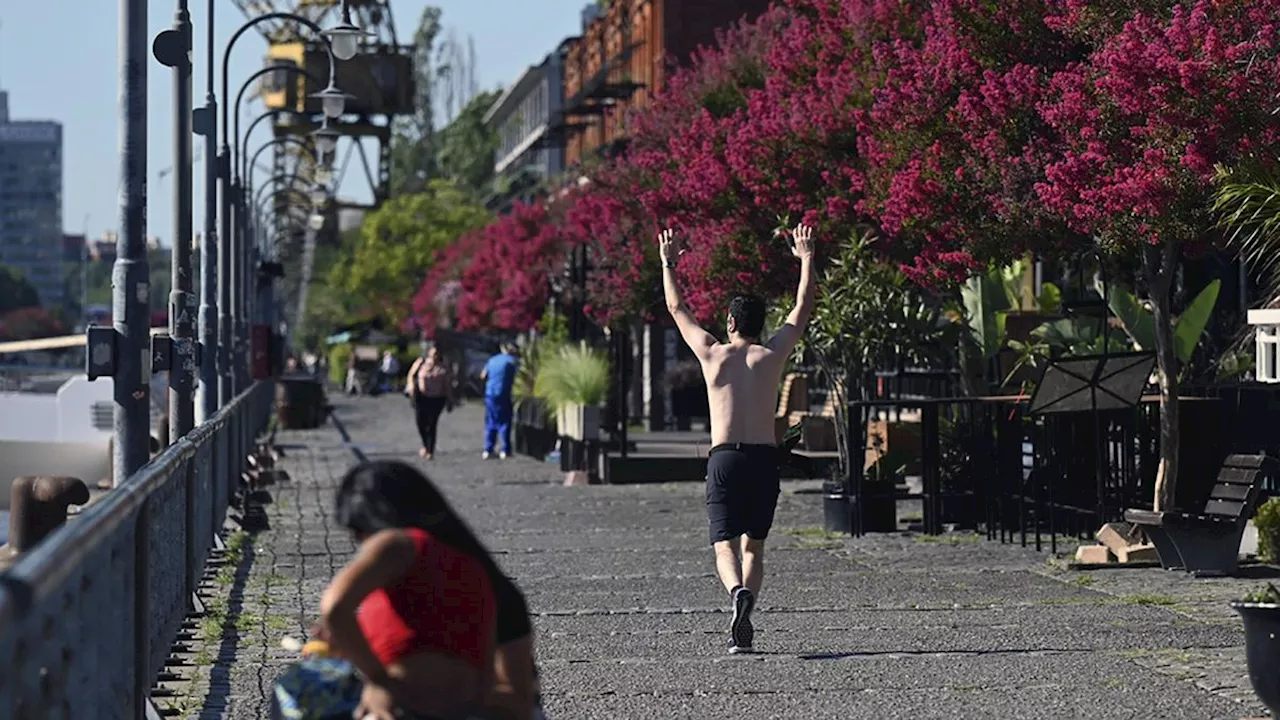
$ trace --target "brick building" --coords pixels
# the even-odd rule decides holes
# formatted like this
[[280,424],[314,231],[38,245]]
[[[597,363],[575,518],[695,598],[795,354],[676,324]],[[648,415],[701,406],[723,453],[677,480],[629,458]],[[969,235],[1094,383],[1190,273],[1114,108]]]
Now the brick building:
[[565,145],[565,163],[568,168],[596,154],[611,154],[624,148],[626,139],[625,118],[628,109],[643,107],[662,86],[670,60],[680,66],[688,62],[695,49],[714,44],[717,32],[744,18],[754,18],[768,8],[770,0],[612,0],[606,4],[590,4],[583,12],[582,36],[566,42],[562,118],[554,131],[559,134]]

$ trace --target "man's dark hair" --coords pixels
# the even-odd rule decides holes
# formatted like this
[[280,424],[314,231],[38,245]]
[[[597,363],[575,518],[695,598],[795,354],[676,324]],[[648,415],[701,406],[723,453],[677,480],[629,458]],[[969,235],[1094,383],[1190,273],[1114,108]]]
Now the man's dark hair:
[[752,295],[741,294],[734,297],[729,304],[728,314],[734,320],[736,332],[743,337],[757,339],[762,335],[766,317],[766,306],[762,298]]

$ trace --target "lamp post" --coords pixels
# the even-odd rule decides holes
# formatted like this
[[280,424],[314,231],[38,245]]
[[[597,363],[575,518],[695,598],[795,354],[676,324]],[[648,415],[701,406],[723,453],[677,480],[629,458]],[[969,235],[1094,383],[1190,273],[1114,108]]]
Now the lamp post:
[[319,155],[315,153],[311,146],[295,136],[281,136],[273,139],[262,146],[251,156],[247,155],[243,165],[245,170],[244,177],[244,183],[247,191],[253,191],[252,173],[251,169],[255,166],[259,157],[267,149],[284,145],[294,145],[301,151],[309,156],[315,164],[315,182],[327,185],[331,180],[331,171],[326,162],[322,163]]
[[[101,374],[113,377],[114,426],[113,474],[116,484],[123,482],[148,462],[150,451],[150,401],[149,268],[146,254],[147,92],[147,0],[119,0],[122,34],[120,58],[121,82],[121,197],[116,259],[113,270],[113,329],[98,333],[91,329],[87,340],[91,379]],[[92,367],[98,357],[107,361],[103,366]],[[145,692],[133,696],[145,697]]]
[[[293,237],[292,233],[282,225],[287,222],[296,224],[299,228],[304,227],[314,214],[314,209],[309,217],[297,217],[289,211],[301,210],[312,203],[312,195],[295,186],[288,185],[279,187],[257,203],[255,215],[259,228],[265,228],[266,224],[260,219],[269,214],[274,216],[276,223],[270,230],[273,245],[268,251],[277,266],[283,260],[280,240]],[[261,296],[266,304],[262,320],[274,327],[279,327],[283,319],[279,302],[277,297],[279,290],[273,283],[264,282],[260,290]],[[286,213],[271,213],[270,209],[279,208],[273,203],[280,197],[285,195],[291,196],[300,202],[288,205]],[[309,278],[305,266],[301,281],[305,285]],[[303,285],[298,292],[305,295],[307,289]]]
[[168,361],[168,388],[169,437],[163,439],[171,444],[191,431],[195,422],[193,399],[196,372],[195,319],[198,309],[194,288],[192,248],[193,224],[193,166],[192,137],[191,40],[192,28],[187,0],[178,0],[174,27],[159,34],[153,44],[153,54],[160,63],[174,70],[174,158],[173,162],[174,216],[171,265],[171,291],[169,301],[169,332],[171,345]]
[[[276,287],[274,281],[283,275],[270,273],[266,268],[270,265],[280,265],[279,249],[276,242],[277,236],[273,229],[268,236],[266,225],[262,220],[265,205],[260,204],[252,215],[255,236],[259,239],[258,251],[262,259],[257,265],[256,282],[255,290],[257,298],[256,307],[257,313],[256,322],[263,323],[274,328],[278,323],[278,306],[276,302]],[[293,194],[305,200],[310,200],[299,190],[290,187],[280,189],[265,199],[264,203],[273,201],[277,197],[284,194]],[[272,239],[271,246],[267,246],[266,239],[269,235]]]
[[214,417],[220,404],[217,357],[218,337],[218,278],[219,240],[217,232],[217,193],[218,163],[216,159],[217,119],[217,100],[215,94],[215,12],[216,0],[206,0],[207,8],[206,103],[193,116],[193,129],[205,139],[205,209],[200,253],[201,261],[200,303],[198,315],[200,368],[195,413],[197,422],[203,423]]
[[[245,377],[244,348],[247,298],[232,288],[243,290],[246,278],[247,260],[243,238],[234,237],[234,208],[240,204],[231,184],[232,176],[227,99],[229,95],[229,69],[230,53],[241,36],[256,25],[271,20],[288,20],[307,27],[320,37],[329,61],[329,86],[312,96],[321,99],[322,109],[326,115],[340,116],[345,108],[346,95],[336,88],[336,59],[330,41],[319,26],[308,19],[292,13],[274,12],[259,16],[242,25],[229,39],[222,58],[222,141],[217,157],[218,178],[221,182],[219,223],[224,242],[219,249],[218,297],[219,327],[219,397],[224,404],[229,402]],[[333,37],[350,37],[354,28],[358,43],[359,29],[340,25],[332,29]],[[344,19],[350,18],[348,3],[344,1]]]

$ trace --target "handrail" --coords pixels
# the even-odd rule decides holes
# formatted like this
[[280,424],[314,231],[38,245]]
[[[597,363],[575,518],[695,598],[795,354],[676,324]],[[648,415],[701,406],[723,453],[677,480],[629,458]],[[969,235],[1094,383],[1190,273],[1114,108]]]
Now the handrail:
[[273,383],[269,380],[254,384],[217,413],[18,559],[9,572],[0,576],[0,717],[26,717],[24,710],[51,710],[64,717],[142,718],[153,680],[158,676],[190,607],[191,599],[253,443],[266,426],[273,395]]

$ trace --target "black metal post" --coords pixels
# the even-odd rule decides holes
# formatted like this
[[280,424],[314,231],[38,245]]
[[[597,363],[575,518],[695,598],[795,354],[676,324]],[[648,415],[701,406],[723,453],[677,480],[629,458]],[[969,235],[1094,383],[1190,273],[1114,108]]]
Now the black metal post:
[[113,386],[115,435],[113,464],[115,484],[122,483],[148,462],[150,451],[150,401],[149,270],[146,252],[147,152],[147,74],[148,28],[146,0],[120,0],[121,28],[121,184],[120,229],[117,244],[117,257],[113,269],[113,323],[116,336],[114,381]]
[[198,311],[192,275],[192,160],[191,23],[187,0],[178,0],[174,28],[158,35],[152,51],[160,62],[174,70],[174,222],[171,265],[171,291],[169,301],[169,332],[172,340],[168,382],[169,444],[175,442],[194,427],[193,391],[195,371],[195,315]]
[[231,230],[231,189],[228,182],[229,153],[224,143],[217,157],[219,180],[219,224],[221,241],[218,256],[218,308],[219,314],[218,329],[219,333],[218,356],[219,391],[220,405],[225,406],[234,396],[234,381],[232,373],[232,349],[234,341],[234,320],[232,300],[233,292],[233,249],[234,241]]
[[214,93],[215,81],[215,34],[214,19],[216,0],[206,0],[208,7],[206,104],[196,119],[197,131],[205,138],[205,199],[204,230],[201,245],[201,302],[199,312],[200,338],[200,378],[198,415],[201,422],[211,419],[217,412],[220,402],[218,378],[218,266],[217,195],[218,174],[217,149],[217,100]]

